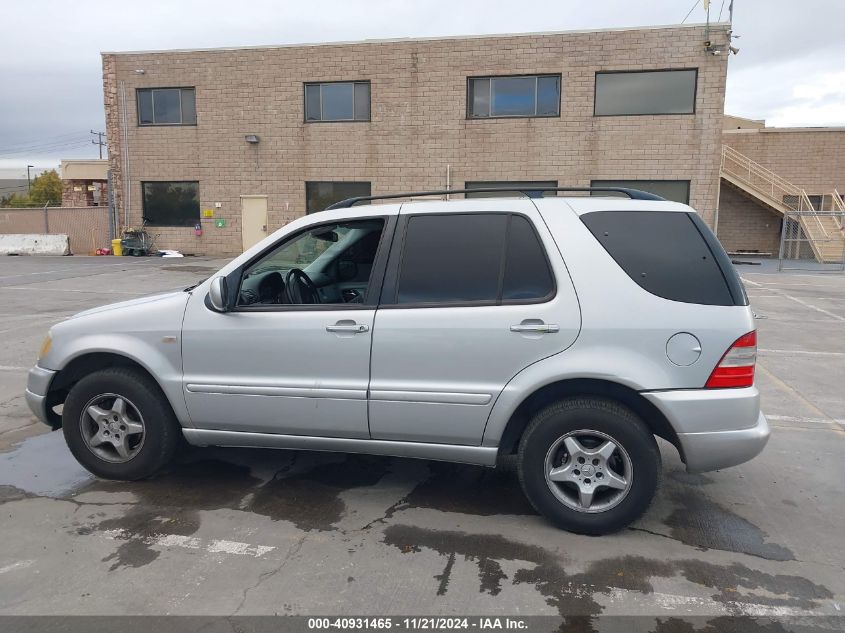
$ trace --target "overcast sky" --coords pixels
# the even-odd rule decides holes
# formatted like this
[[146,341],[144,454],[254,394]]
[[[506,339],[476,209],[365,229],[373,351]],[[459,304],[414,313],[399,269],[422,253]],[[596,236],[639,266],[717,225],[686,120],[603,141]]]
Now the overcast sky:
[[[317,3],[300,0],[150,0],[135,2],[107,0],[4,0],[1,12],[3,26],[0,38],[0,178],[24,174],[27,165],[54,166],[60,158],[97,157],[89,130],[104,130],[100,51],[285,44],[304,42],[622,27],[681,23],[695,0],[321,0]],[[734,30],[741,53],[730,59],[726,111],[741,116],[766,119],[770,126],[845,126],[845,0],[734,0]],[[727,19],[729,0],[711,0],[711,20]],[[686,22],[704,22],[705,14],[700,0]]]

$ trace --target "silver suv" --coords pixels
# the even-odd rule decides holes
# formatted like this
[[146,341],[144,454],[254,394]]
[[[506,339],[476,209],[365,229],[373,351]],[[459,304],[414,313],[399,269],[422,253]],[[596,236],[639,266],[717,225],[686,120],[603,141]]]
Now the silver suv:
[[526,189],[527,196],[429,200],[365,205],[378,197],[349,200],[286,225],[194,288],[87,310],[53,327],[29,376],[26,398],[35,415],[54,428],[62,427],[69,449],[83,466],[101,478],[132,480],[151,476],[173,459],[182,436],[189,444],[369,453],[495,466],[501,457],[515,454],[522,489],[538,511],[563,529],[594,535],[617,530],[642,515],[656,492],[662,467],[656,436],[672,443],[691,472],[709,471],[743,463],[761,452],[770,434],[754,382],[756,339],[753,317],[741,282],[717,239],[690,207],[633,190],[618,190],[632,199],[607,195],[538,197]]

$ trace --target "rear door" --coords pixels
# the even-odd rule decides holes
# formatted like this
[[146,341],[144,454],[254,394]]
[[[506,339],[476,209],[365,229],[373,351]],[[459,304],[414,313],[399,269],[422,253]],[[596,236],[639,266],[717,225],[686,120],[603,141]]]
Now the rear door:
[[543,221],[530,201],[468,200],[456,211],[443,212],[443,204],[417,203],[402,208],[374,327],[370,387],[369,416],[371,437],[381,439],[476,445],[481,443],[484,427],[493,403],[508,381],[524,367],[564,350],[574,342],[580,328],[580,314],[573,288],[561,257]]

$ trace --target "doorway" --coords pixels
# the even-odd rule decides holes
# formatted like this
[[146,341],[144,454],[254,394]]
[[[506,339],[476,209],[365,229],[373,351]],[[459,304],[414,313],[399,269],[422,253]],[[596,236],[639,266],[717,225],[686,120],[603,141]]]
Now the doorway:
[[246,250],[267,236],[268,230],[268,204],[266,195],[243,195],[241,198],[241,214],[242,242],[243,250]]

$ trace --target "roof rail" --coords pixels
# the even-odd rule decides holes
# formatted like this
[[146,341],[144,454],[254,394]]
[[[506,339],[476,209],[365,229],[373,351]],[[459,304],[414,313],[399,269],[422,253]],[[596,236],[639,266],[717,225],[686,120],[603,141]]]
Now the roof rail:
[[625,193],[630,199],[639,200],[666,201],[661,197],[651,193],[635,189],[618,187],[491,187],[484,188],[440,190],[354,197],[345,199],[328,206],[326,210],[338,209],[351,207],[358,203],[368,201],[441,195],[476,193],[512,193],[516,191],[530,198],[540,197],[543,192],[551,191],[562,192],[600,192]]

